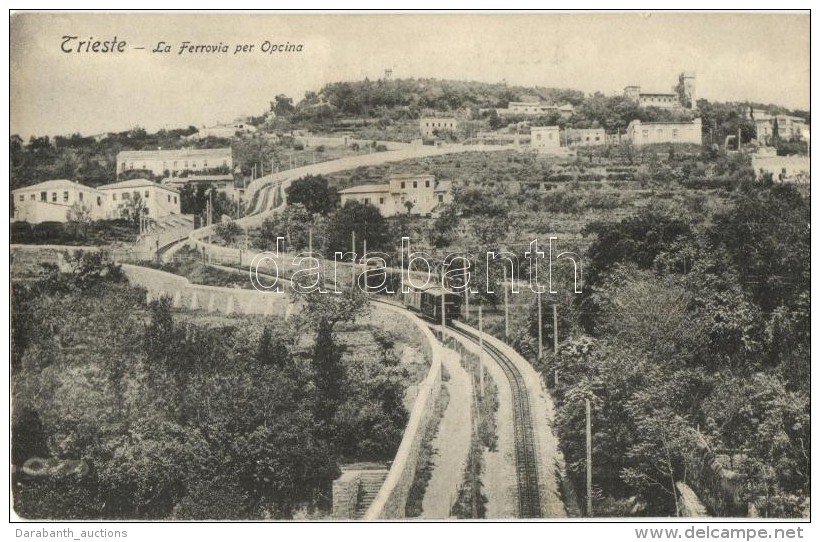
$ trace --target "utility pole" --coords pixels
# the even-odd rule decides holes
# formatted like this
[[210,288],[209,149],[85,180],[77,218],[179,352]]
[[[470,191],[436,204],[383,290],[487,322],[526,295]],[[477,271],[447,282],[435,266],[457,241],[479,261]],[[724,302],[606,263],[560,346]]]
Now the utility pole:
[[[553,303],[553,325],[554,347],[554,355],[557,355],[558,349],[558,326],[557,309],[557,305]],[[558,382],[558,371],[556,367],[554,375],[555,386],[557,386]]]
[[441,315],[442,337],[442,342],[444,339],[444,330],[446,327],[446,319],[445,312],[446,308],[445,303],[444,277],[444,270],[442,266],[442,283],[441,306]]
[[356,270],[355,259],[356,261],[355,254],[356,254],[355,249],[355,231],[352,231],[352,263],[351,267],[352,271],[352,284],[355,289],[356,283]]
[[483,345],[483,336],[482,313],[482,307],[480,304],[478,309],[479,341],[480,348],[479,359],[479,395],[483,397],[484,380],[483,375],[484,372],[483,367],[483,354],[484,350]]
[[539,362],[543,357],[543,340],[542,317],[541,292],[539,292],[537,295],[537,304],[538,326],[538,356]]
[[367,273],[368,270],[366,257],[367,251],[367,243],[366,238],[363,241],[363,253],[362,257],[358,261],[363,261],[363,271],[364,279],[365,293],[367,290],[367,282],[368,278]]
[[507,283],[507,276],[506,267],[503,267],[503,271],[504,275],[503,278],[504,282],[503,286],[504,292],[505,321],[505,338],[509,338],[509,303]]
[[592,448],[591,425],[591,407],[589,398],[585,399],[586,423],[586,460],[587,474],[586,479],[587,501],[587,513],[588,517],[593,517],[592,500]]
[[309,252],[312,256],[312,239],[313,235],[312,230],[312,226],[310,226],[309,229],[309,240],[308,238],[309,246]]

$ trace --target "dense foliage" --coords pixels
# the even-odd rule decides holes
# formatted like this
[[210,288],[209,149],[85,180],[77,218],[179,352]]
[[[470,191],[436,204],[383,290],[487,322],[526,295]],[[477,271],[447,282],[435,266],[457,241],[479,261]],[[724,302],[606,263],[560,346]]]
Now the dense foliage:
[[687,482],[708,497],[713,490],[699,468],[705,450],[712,450],[726,469],[740,474],[730,485],[764,517],[802,516],[809,494],[810,455],[809,394],[809,203],[792,185],[768,187],[741,187],[732,194],[730,208],[716,216],[711,226],[692,228],[682,217],[663,214],[651,208],[615,223],[594,224],[587,230],[596,236],[587,254],[589,264],[578,322],[587,330],[562,343],[557,356],[548,356],[543,370],[551,383],[557,371],[556,397],[558,404],[556,426],[571,477],[582,488],[584,475],[584,399],[593,403],[593,474],[597,504],[606,513],[628,513],[619,502],[637,494],[645,514],[675,515],[677,508],[676,480]]
[[[173,310],[167,297],[145,304],[145,292],[123,283],[119,268],[98,254],[80,254],[69,259],[70,269],[63,273],[52,267],[13,285],[13,455],[16,465],[33,456],[82,459],[91,467],[85,478],[31,479],[15,473],[14,495],[16,512],[27,518],[188,519],[288,518],[301,510],[328,509],[332,481],[338,474],[340,461],[391,459],[398,446],[407,415],[402,402],[405,373],[389,344],[373,359],[346,358],[335,334],[363,311],[363,301],[333,296],[307,300],[303,320],[278,328],[252,317],[205,321]],[[305,334],[316,337],[312,348],[297,344],[296,338]]]

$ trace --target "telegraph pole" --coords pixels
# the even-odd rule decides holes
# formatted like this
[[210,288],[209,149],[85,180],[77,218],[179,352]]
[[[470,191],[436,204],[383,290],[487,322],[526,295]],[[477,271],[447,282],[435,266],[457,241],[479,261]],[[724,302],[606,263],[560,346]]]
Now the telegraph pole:
[[539,361],[543,358],[543,340],[542,317],[541,295],[540,291],[537,295],[537,304],[538,326],[538,357]]
[[483,397],[484,378],[483,375],[483,354],[484,350],[483,345],[483,337],[482,314],[482,306],[479,304],[478,311],[479,339],[480,348],[479,359],[479,395]]
[[507,276],[506,267],[503,267],[504,276],[503,278],[504,282],[503,286],[504,292],[505,321],[505,338],[509,338],[509,304],[507,282]]
[[356,284],[356,280],[355,251],[355,230],[351,232],[352,236],[352,263],[351,267],[352,271],[352,284],[355,289]]
[[[553,320],[554,352],[557,357],[558,349],[558,326],[557,309],[557,305],[553,303]],[[556,366],[554,377],[556,387],[558,383],[558,371]]]
[[592,500],[592,450],[591,427],[591,407],[589,398],[585,399],[586,423],[586,460],[587,474],[586,479],[587,501],[587,511],[588,517],[593,517]]
[[441,306],[441,315],[442,337],[442,342],[444,339],[444,329],[446,328],[445,305],[445,300],[444,277],[444,269],[442,265],[442,283]]

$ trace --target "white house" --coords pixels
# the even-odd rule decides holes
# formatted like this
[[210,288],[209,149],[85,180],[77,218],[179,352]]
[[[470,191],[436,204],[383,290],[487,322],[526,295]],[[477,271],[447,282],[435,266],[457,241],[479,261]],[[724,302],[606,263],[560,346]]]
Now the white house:
[[627,139],[637,146],[662,143],[688,143],[700,145],[702,141],[702,127],[700,117],[688,122],[663,122],[643,123],[638,120],[631,121],[627,128]]
[[766,174],[772,174],[772,179],[776,182],[785,182],[808,183],[810,179],[810,160],[808,156],[796,156],[758,155],[752,154],[752,166],[756,173],[758,179],[762,179]]
[[105,197],[104,202],[107,202],[106,218],[117,218],[122,216],[123,210],[133,199],[141,199],[145,206],[145,216],[156,219],[172,214],[179,214],[181,205],[179,193],[176,189],[153,182],[147,179],[133,179],[100,186],[98,190],[103,193]]
[[537,127],[533,126],[531,129],[531,147],[539,152],[544,151],[552,151],[560,149],[560,131],[558,126],[553,126]]
[[200,172],[217,169],[223,169],[227,174],[233,170],[232,151],[230,147],[224,148],[206,149],[153,150],[141,151],[121,151],[117,156],[117,175],[130,170],[146,170],[155,175],[177,176],[183,172]]
[[433,213],[439,205],[446,204],[452,202],[451,185],[450,181],[436,181],[433,175],[402,174],[390,176],[387,183],[362,185],[339,191],[342,206],[349,201],[357,201],[364,204],[368,204],[378,208],[382,216],[388,217],[404,213],[423,215]]
[[419,120],[419,124],[421,135],[425,137],[430,137],[437,134],[441,134],[449,132],[453,132],[457,129],[458,123],[455,118],[447,117],[426,117]]
[[107,209],[104,194],[94,188],[83,185],[75,181],[63,179],[45,181],[11,191],[14,207],[13,221],[25,221],[31,223],[38,223],[51,221],[64,222],[68,220],[68,213],[73,205],[78,204],[86,208],[93,218],[103,218]]
[[256,127],[245,122],[234,122],[226,124],[217,124],[213,126],[199,128],[198,131],[187,138],[191,140],[200,140],[208,137],[227,138],[239,137],[243,135],[256,133]]

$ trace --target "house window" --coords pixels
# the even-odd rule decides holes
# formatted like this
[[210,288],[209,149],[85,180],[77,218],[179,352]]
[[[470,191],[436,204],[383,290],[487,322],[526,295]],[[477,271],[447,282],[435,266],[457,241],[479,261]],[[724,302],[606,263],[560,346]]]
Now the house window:
[[384,204],[384,198],[382,197],[379,198],[379,203],[380,205]]
[[177,198],[178,197],[174,196],[174,204],[177,204]]
[[431,181],[427,180],[425,182],[425,187],[429,188],[430,186],[430,182]]
[[54,192],[52,194],[52,202],[57,202],[57,194],[58,193]]
[[370,198],[364,198],[364,203],[365,205],[370,204]]
[[122,164],[121,170],[123,170],[123,172],[126,168],[126,164],[124,161]]
[[112,193],[112,201],[116,201],[117,199],[117,195],[116,193]]
[[147,200],[149,197],[149,192],[147,189],[144,193],[144,196]]
[[30,200],[35,201],[36,199],[36,198],[35,194],[31,194],[30,199]]
[[130,199],[130,193],[124,192],[122,195],[123,200],[127,200]]
[[84,198],[84,195],[81,191],[78,195],[79,201],[81,201],[82,202]]
[[195,162],[192,163],[192,168],[194,168],[194,170],[197,166]]
[[417,181],[413,181],[413,187],[414,189],[418,187],[418,185]]
[[97,205],[100,206],[101,206],[101,201],[102,199],[99,195],[97,198]]
[[221,165],[226,166],[227,166],[227,160],[223,160],[223,164]]
[[20,195],[19,199],[21,202],[25,201],[25,195]]
[[439,194],[441,195],[438,195],[438,202],[441,203],[443,202],[443,195]]
[[206,168],[207,168],[208,165],[207,160],[204,160],[203,163],[203,167]]
[[68,202],[69,200],[69,193],[68,191],[64,191],[63,194],[63,200],[64,202]]
[[145,208],[143,212],[145,216],[149,215],[149,208]]
[[401,189],[405,189],[405,183],[403,180],[400,184]]
[[536,136],[536,140],[540,140],[539,141],[542,139],[542,136],[539,132]]
[[134,164],[132,161],[129,165],[129,169],[133,170],[134,166]]
[[171,198],[171,197],[169,194],[167,197],[167,200],[170,204]]
[[133,195],[134,199],[139,199],[140,197],[139,192],[137,191],[133,191]]

